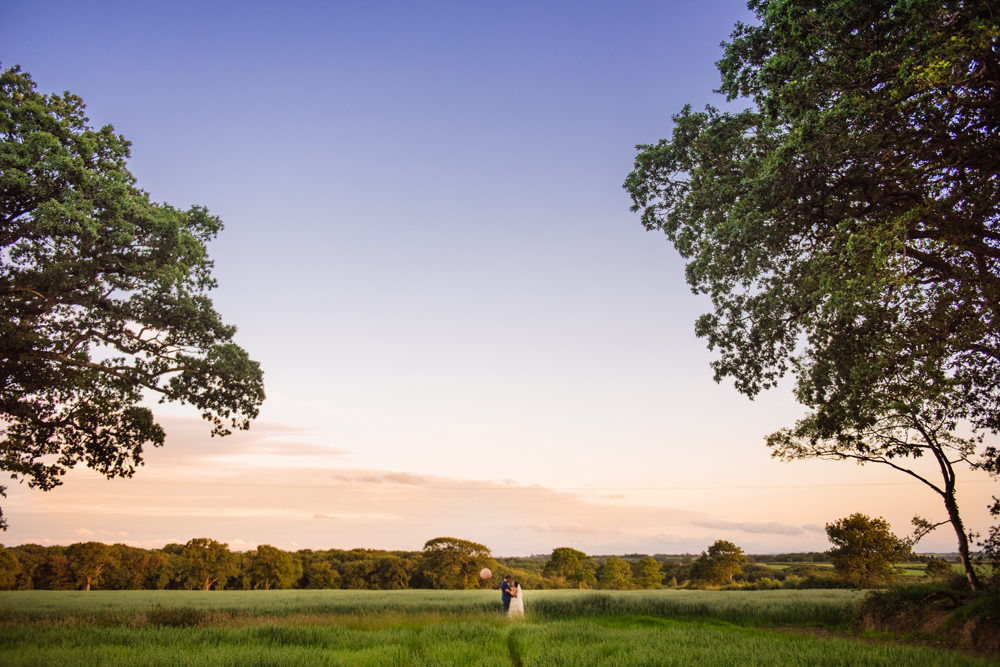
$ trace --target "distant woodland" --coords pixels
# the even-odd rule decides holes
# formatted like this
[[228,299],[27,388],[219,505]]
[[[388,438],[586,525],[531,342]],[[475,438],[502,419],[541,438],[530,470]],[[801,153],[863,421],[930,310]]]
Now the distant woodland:
[[[571,548],[554,549],[552,554],[515,558],[493,557],[484,545],[448,537],[429,540],[422,551],[392,551],[368,549],[284,551],[266,544],[245,552],[232,552],[227,545],[207,538],[194,539],[185,544],[168,544],[160,549],[145,549],[119,544],[89,542],[60,546],[23,545],[7,548],[0,545],[0,590],[136,590],[367,589],[371,590],[496,588],[508,573],[526,589],[595,588],[623,590],[708,585],[742,588],[840,588],[852,585],[831,568],[826,553],[744,556],[739,548],[722,555],[627,554],[620,556],[591,556]],[[479,578],[483,567],[493,572],[489,580]]]

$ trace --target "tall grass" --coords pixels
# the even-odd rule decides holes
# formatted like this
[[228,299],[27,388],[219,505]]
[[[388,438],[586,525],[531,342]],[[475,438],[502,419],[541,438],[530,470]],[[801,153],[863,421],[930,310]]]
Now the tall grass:
[[401,626],[365,631],[336,626],[284,626],[266,625],[238,628],[143,628],[55,625],[0,629],[0,667],[31,667],[58,665],[62,667],[194,667],[393,666],[578,667],[731,666],[791,666],[980,667],[991,663],[957,654],[916,647],[866,644],[849,640],[821,640],[715,623],[684,622],[665,619],[633,619],[627,622],[609,617],[604,619],[583,619],[519,623],[444,621],[423,627]]
[[758,629],[781,625],[840,625],[853,614],[861,594],[840,590],[733,592],[668,590],[641,592],[526,591],[527,620],[511,624],[501,615],[498,595],[494,592],[407,591],[99,592],[0,592],[0,667],[92,667],[209,667],[376,666],[591,667],[813,665],[912,667],[969,667],[991,664],[955,653],[895,645],[870,645],[847,639],[822,640]]
[[681,619],[700,619],[709,618],[745,626],[801,626],[810,625],[843,626],[852,620],[863,593],[847,590],[708,591],[665,590],[659,591],[615,592],[539,591],[546,594],[525,598],[533,613],[547,619],[566,619],[582,617],[644,616]]
[[[489,591],[401,591],[292,590],[286,591],[237,591],[203,592],[181,591],[111,591],[69,592],[43,591],[0,592],[0,621],[8,623],[72,620],[110,625],[143,624],[178,626],[203,624],[206,619],[307,616],[339,616],[368,619],[413,615],[458,618],[498,616],[501,610],[499,594]],[[562,619],[627,615],[686,619],[710,618],[745,626],[816,625],[840,626],[852,618],[862,593],[846,590],[708,591],[673,590],[620,592],[558,590],[524,592],[528,614],[535,619]]]

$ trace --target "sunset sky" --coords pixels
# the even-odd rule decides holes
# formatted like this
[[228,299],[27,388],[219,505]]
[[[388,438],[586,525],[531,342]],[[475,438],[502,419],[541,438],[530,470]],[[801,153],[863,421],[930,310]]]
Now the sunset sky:
[[[94,539],[150,547],[208,536],[242,550],[264,543],[284,548],[419,548],[430,538],[447,535],[483,542],[497,555],[528,555],[567,545],[596,554],[699,552],[716,539],[729,539],[751,553],[826,550],[824,524],[855,512],[884,517],[903,535],[914,513],[942,521],[943,505],[931,491],[893,471],[833,462],[780,462],[770,459],[763,437],[803,415],[786,384],[751,401],[711,377],[712,354],[694,334],[694,319],[712,305],[686,287],[682,260],[661,233],[644,231],[622,186],[639,145],[670,135],[670,116],[684,105],[726,107],[714,64],[735,21],[752,19],[742,0],[634,2],[21,2],[0,2],[0,63],[29,71],[43,92],[71,91],[85,99],[93,126],[109,124],[134,143],[130,168],[151,198],[183,208],[198,203],[221,217],[227,227],[210,247],[220,287],[212,294],[217,310],[240,329],[236,340],[264,367],[267,400],[250,432],[214,440],[193,410],[150,402],[169,435],[133,479],[109,481],[83,468],[67,474],[65,485],[45,494],[14,483],[3,506],[11,526],[2,543],[61,544]],[[966,471],[959,495],[969,528],[985,532],[994,483]],[[954,551],[956,542],[945,526],[923,541],[917,551]]]

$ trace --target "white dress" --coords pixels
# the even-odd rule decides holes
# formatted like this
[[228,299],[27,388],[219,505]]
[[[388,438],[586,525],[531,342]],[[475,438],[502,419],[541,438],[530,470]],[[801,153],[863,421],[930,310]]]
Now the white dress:
[[516,595],[511,598],[508,610],[508,616],[513,617],[520,617],[524,615],[524,608],[522,591],[519,585],[516,590]]

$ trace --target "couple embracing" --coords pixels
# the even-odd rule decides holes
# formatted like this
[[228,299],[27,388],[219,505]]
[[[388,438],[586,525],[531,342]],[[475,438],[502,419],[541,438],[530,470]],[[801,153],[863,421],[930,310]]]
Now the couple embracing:
[[508,574],[504,578],[500,587],[504,611],[509,617],[518,617],[524,615],[524,610],[522,593],[520,585]]

